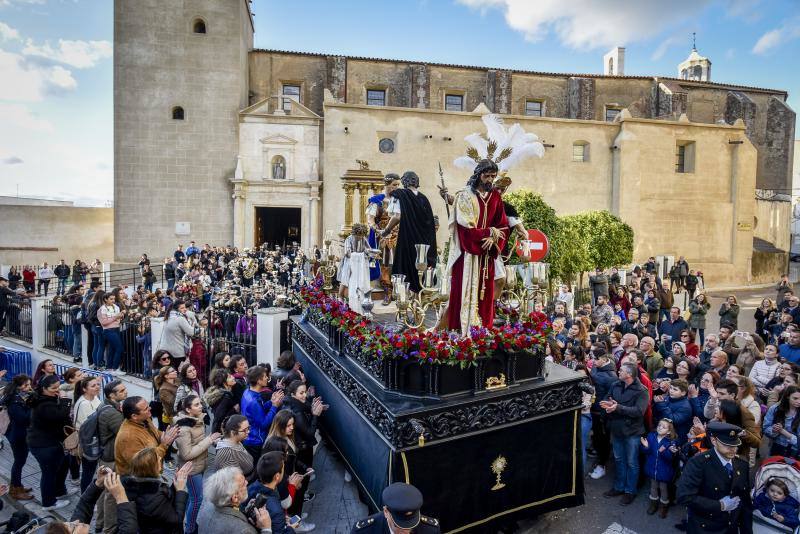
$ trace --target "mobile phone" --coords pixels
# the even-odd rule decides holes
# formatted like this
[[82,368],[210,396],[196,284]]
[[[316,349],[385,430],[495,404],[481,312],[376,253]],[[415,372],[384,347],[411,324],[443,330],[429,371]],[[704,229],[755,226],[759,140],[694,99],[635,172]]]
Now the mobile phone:
[[295,525],[300,523],[301,519],[301,517],[297,515],[291,516],[288,520],[289,525]]
[[111,472],[110,468],[106,466],[101,466],[99,469],[100,473],[106,474],[110,472]]
[[313,468],[308,469],[303,475],[303,477],[306,477],[311,475],[315,473],[315,472]]

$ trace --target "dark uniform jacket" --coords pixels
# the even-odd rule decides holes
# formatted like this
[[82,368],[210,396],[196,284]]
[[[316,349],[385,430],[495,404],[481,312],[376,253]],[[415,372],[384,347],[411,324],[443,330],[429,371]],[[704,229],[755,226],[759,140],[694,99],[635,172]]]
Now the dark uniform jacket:
[[[752,503],[750,495],[749,468],[748,463],[738,458],[732,459],[733,477],[729,477],[716,452],[712,449],[691,458],[685,467],[677,485],[677,502],[688,507],[688,533],[721,534],[737,533],[752,534]],[[740,505],[733,511],[723,513],[719,500],[727,496],[738,496],[741,500]]]
[[[351,530],[351,534],[390,534],[387,520],[382,511],[363,520],[358,521]],[[438,520],[421,515],[419,524],[416,528],[412,529],[412,534],[438,534],[441,532]]]

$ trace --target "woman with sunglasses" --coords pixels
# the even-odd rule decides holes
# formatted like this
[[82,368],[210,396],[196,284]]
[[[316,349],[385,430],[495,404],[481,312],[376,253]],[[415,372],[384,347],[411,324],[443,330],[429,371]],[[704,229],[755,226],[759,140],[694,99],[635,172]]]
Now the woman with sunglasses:
[[253,459],[242,444],[249,434],[250,424],[245,416],[236,414],[228,417],[220,424],[223,436],[216,446],[216,453],[213,462],[213,470],[218,471],[226,467],[238,467],[247,479],[251,480],[254,470]]

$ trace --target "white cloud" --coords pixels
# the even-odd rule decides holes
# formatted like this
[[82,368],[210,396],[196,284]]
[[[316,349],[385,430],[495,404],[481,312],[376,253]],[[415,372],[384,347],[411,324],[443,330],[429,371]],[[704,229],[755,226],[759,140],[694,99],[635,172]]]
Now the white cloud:
[[697,14],[714,0],[674,0],[670,2],[631,2],[627,0],[608,0],[601,2],[594,0],[573,0],[569,2],[558,0],[541,0],[534,2],[527,0],[457,0],[462,4],[484,11],[488,9],[502,9],[509,26],[525,35],[526,39],[534,42],[542,40],[549,34],[554,33],[564,45],[576,49],[588,49],[614,46],[649,39],[677,23],[682,22]]
[[663,40],[656,49],[651,56],[651,59],[655,61],[660,59],[664,56],[668,49],[681,44],[684,48],[688,48],[689,41],[686,35],[674,35]]
[[43,100],[47,95],[61,94],[73,90],[77,87],[77,83],[70,71],[60,66],[45,66],[29,63],[22,55],[0,50],[0,78],[6,81],[0,85],[0,100],[31,102]]
[[0,160],[0,163],[2,163],[6,165],[12,165],[21,164],[25,162],[20,158],[16,156],[10,156]]
[[48,41],[41,45],[36,45],[32,40],[28,39],[22,53],[27,56],[40,57],[81,69],[94,67],[100,60],[111,57],[113,53],[113,45],[108,41],[59,40],[58,47],[54,49]]
[[35,115],[25,105],[17,104],[0,103],[0,116],[3,117],[4,128],[20,129],[29,131],[40,132],[54,132],[53,126],[50,122]]
[[787,42],[800,37],[800,21],[796,20],[787,23],[783,26],[769,31],[763,34],[754,45],[752,49],[752,54],[762,55],[779,46]]
[[19,32],[15,29],[0,21],[0,41],[4,41],[19,40],[20,36]]

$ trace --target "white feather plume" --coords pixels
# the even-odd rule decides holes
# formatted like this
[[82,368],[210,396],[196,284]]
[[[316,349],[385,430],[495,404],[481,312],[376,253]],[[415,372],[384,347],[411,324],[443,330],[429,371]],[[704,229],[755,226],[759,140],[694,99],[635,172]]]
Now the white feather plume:
[[[515,123],[510,128],[506,128],[501,117],[495,114],[482,115],[482,120],[487,129],[486,137],[477,132],[464,137],[467,143],[476,150],[480,159],[488,158],[488,139],[492,140],[498,145],[493,157],[497,158],[505,149],[511,149],[511,155],[499,162],[498,166],[500,171],[507,171],[513,166],[530,157],[543,157],[545,152],[543,145],[535,134],[525,131],[519,123]],[[476,162],[468,156],[461,156],[452,163],[457,167],[469,170],[474,169]]]
[[488,139],[494,140],[498,146],[504,142],[506,135],[506,130],[502,118],[496,114],[488,114],[483,116],[482,115],[482,120],[487,129],[487,135]]
[[484,138],[478,133],[474,133],[465,137],[465,141],[477,150],[478,154],[481,159],[487,158],[488,152],[488,141]]
[[499,171],[508,171],[511,167],[528,158],[534,156],[541,158],[545,154],[543,143],[537,142],[527,143],[519,147],[513,149],[512,154],[507,158],[501,161],[498,165]]
[[453,165],[459,168],[465,169],[466,170],[473,171],[476,165],[476,163],[473,159],[468,156],[462,156],[454,160]]

